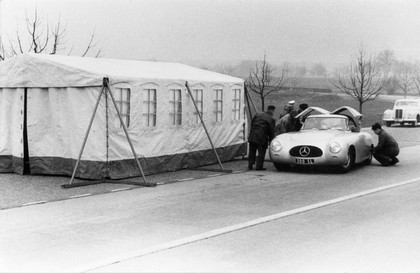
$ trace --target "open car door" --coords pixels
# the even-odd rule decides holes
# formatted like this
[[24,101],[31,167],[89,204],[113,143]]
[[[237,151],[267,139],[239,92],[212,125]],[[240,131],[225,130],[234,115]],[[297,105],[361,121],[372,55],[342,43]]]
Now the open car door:
[[317,112],[321,114],[330,114],[330,112],[329,111],[319,107],[309,107],[303,111],[296,116],[295,118],[306,117],[312,113],[313,112]]
[[339,114],[347,110],[353,117],[360,119],[360,118],[364,116],[359,112],[353,108],[348,106],[342,106],[332,111],[331,114]]
[[[360,132],[361,130],[361,119],[363,116],[362,114],[353,108],[348,106],[342,106],[338,108],[331,112],[331,114],[337,114],[347,116],[349,120],[349,126],[352,132]],[[348,115],[343,113],[343,112],[347,111],[349,112],[351,116]]]

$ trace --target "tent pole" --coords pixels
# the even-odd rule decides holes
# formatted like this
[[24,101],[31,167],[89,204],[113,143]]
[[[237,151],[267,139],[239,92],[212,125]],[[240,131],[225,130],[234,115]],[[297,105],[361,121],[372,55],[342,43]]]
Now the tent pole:
[[[255,111],[257,113],[259,112],[256,107],[245,85],[245,89],[244,89],[247,96],[247,101],[249,100]],[[250,114],[251,116],[250,117],[252,118],[252,115]],[[263,109],[262,109],[263,111],[265,110]],[[251,111],[250,109],[249,111]]]
[[81,159],[82,154],[86,144],[93,121],[103,92],[104,92],[105,87],[104,85],[99,95],[93,112],[90,120],[89,125],[86,131],[82,146],[80,152],[75,166],[73,171],[71,179],[69,184],[70,186],[73,182],[77,169]]
[[206,127],[201,114],[197,106],[192,93],[189,87],[188,82],[186,82],[185,85],[187,89],[192,100],[196,110],[204,129],[207,136],[214,152],[217,158],[221,170],[223,170],[223,167],[220,159],[209,134]]
[[251,104],[248,91],[246,87],[246,85],[244,85],[244,91],[246,99],[246,100],[248,107],[249,117],[251,121],[253,117],[252,118]]
[[109,93],[105,92],[105,107],[106,115],[105,113],[106,123],[106,176],[104,177],[110,177],[109,157],[109,111],[108,98],[108,94]]
[[113,95],[110,88],[109,87],[109,82],[108,78],[104,78],[105,87],[108,91],[110,95],[112,101],[115,108],[121,124],[125,133],[127,139],[129,143],[131,150],[136,161],[138,167],[141,173],[144,183],[146,183],[145,186],[156,186],[156,184],[147,184],[145,176],[142,168],[138,158],[135,150],[128,133],[125,123],[124,123],[119,110],[117,106]]

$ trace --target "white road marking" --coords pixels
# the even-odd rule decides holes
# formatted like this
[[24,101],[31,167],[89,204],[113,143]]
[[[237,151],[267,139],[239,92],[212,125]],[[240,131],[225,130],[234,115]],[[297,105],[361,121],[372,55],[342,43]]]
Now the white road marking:
[[68,197],[70,199],[83,197],[90,196],[93,194],[88,193],[90,194],[84,194],[76,195]]
[[222,173],[219,173],[215,174],[207,175],[207,177],[211,177],[220,176],[221,174]]
[[176,180],[181,182],[182,181],[187,181],[195,179],[192,177],[188,178],[187,178]]
[[30,202],[20,205],[23,206],[28,206],[33,205],[46,203],[47,201],[48,200],[43,200],[41,201]]
[[114,189],[110,190],[110,192],[115,192],[128,190],[131,188],[126,187],[128,188],[124,188]]
[[420,182],[420,177],[412,179],[406,181],[372,189],[321,202],[295,209],[264,217],[259,218],[241,223],[213,230],[199,234],[171,241],[142,249],[132,252],[112,257],[84,265],[76,269],[66,270],[68,272],[85,272],[97,269],[127,260],[144,256],[163,251],[178,247],[218,236],[265,223],[273,221],[293,215],[324,207],[330,205],[342,202],[386,190],[413,183]]

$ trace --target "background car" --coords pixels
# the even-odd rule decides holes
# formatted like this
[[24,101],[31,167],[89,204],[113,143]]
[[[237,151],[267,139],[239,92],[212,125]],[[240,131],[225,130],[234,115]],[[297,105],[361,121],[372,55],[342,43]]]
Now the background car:
[[387,127],[391,126],[392,124],[397,123],[403,125],[407,123],[414,127],[420,120],[420,99],[400,99],[395,101],[393,109],[387,109],[384,113],[383,117],[383,121]]
[[[291,132],[279,135],[270,143],[269,151],[269,155],[275,167],[279,170],[283,170],[292,165],[323,166],[331,166],[335,167],[342,172],[347,172],[356,164],[361,163],[370,164],[372,160],[371,148],[373,147],[373,138],[369,133],[361,132],[358,120],[363,116],[353,108],[347,106],[343,106],[330,113],[324,109],[316,107],[311,107],[299,114],[297,118],[305,117],[305,121],[301,130],[297,132]],[[320,114],[309,114],[314,111],[322,112]],[[344,113],[349,111],[349,115]]]

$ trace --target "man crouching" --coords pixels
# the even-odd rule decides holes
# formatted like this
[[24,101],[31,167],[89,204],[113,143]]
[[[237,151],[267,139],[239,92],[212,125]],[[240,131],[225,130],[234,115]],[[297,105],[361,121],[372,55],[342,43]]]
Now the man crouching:
[[389,166],[394,165],[400,161],[396,157],[399,153],[399,146],[395,139],[388,133],[383,129],[379,123],[374,123],[371,128],[377,136],[378,134],[378,145],[373,148],[373,156],[377,161],[381,163],[382,166]]

